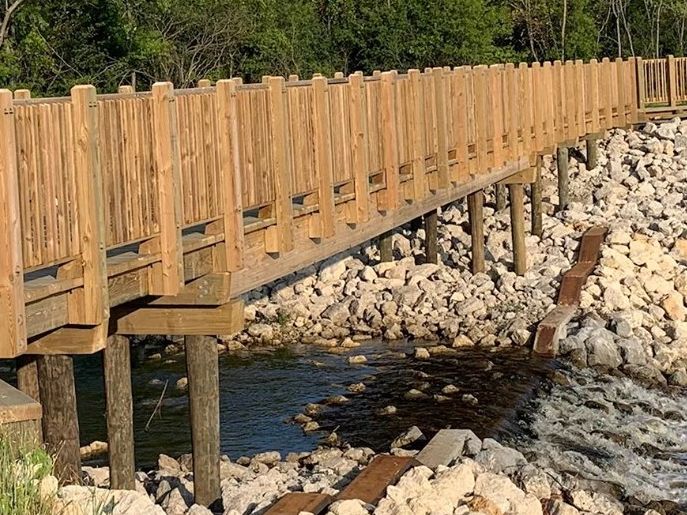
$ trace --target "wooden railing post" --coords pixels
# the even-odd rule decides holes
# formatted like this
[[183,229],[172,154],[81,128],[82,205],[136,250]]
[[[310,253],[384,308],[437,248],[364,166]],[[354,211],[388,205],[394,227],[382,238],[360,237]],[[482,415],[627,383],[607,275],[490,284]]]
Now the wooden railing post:
[[503,102],[503,94],[502,96],[503,86],[502,73],[503,65],[495,64],[489,67],[491,99],[490,107],[492,114],[492,126],[493,130],[492,141],[492,160],[491,165],[496,168],[500,168],[503,164],[503,112],[502,108]]
[[520,111],[521,117],[520,126],[522,134],[522,138],[520,146],[518,146],[520,155],[524,153],[528,158],[532,157],[533,146],[532,111],[533,85],[533,69],[529,69],[527,62],[520,62],[518,66],[519,81],[518,100],[520,103]]
[[586,115],[585,92],[584,69],[584,65],[582,60],[576,60],[574,63],[575,89],[576,93],[575,97],[576,101],[576,137],[582,137],[587,133],[586,126]]
[[591,59],[589,65],[590,81],[589,79],[590,89],[589,94],[591,105],[590,104],[591,118],[591,133],[597,133],[600,129],[600,112],[599,89],[599,69],[597,59]]
[[626,123],[626,113],[627,105],[625,88],[626,90],[626,83],[624,69],[624,63],[623,59],[619,57],[615,61],[617,81],[618,105],[617,109],[618,115],[618,127],[625,127]]
[[568,60],[562,65],[561,86],[561,94],[563,99],[563,114],[562,119],[565,120],[565,135],[564,137],[566,141],[572,141],[577,137],[576,114],[577,106],[574,61]]
[[351,150],[356,208],[356,221],[360,223],[369,221],[369,159],[367,146],[366,101],[364,78],[361,73],[354,73],[349,78],[350,125],[351,137]]
[[240,168],[240,154],[239,147],[237,91],[238,83],[234,80],[219,80],[216,85],[220,167],[222,180],[222,189],[221,196],[223,204],[224,259],[221,268],[225,271],[237,271],[243,267],[244,232],[243,223],[242,190]]
[[506,161],[517,160],[520,154],[519,147],[519,139],[520,107],[520,98],[518,85],[519,72],[516,73],[515,68],[513,63],[508,63],[505,65],[504,80],[505,90],[504,98],[508,100],[505,102],[504,107],[508,114],[508,123],[507,132],[508,148]]
[[312,117],[314,152],[314,167],[317,178],[319,226],[313,233],[312,229],[310,234],[320,238],[331,238],[335,232],[335,208],[333,192],[333,175],[331,133],[331,126],[329,114],[328,83],[325,77],[314,77],[312,81]]
[[554,144],[562,143],[566,138],[565,125],[565,81],[563,75],[564,72],[561,60],[556,60],[553,64],[553,72],[552,83],[553,89],[555,129],[554,136]]
[[638,67],[637,60],[641,61],[641,58],[630,57],[627,64],[630,74],[631,79],[628,83],[629,91],[626,91],[627,98],[629,103],[630,115],[630,119],[631,123],[637,123],[639,120],[638,114],[640,93],[639,95],[639,88]]
[[98,137],[98,110],[95,87],[88,85],[74,86],[71,91],[74,140],[74,168],[76,188],[76,207],[79,231],[80,257],[83,276],[83,287],[72,291],[69,297],[69,321],[74,324],[99,325],[109,318],[109,306],[106,267],[104,217]]
[[473,68],[473,78],[474,84],[473,88],[475,107],[474,105],[475,117],[476,151],[476,157],[477,167],[476,174],[479,175],[486,173],[488,164],[487,132],[487,120],[486,115],[488,106],[487,85],[487,67],[484,65],[480,65]]
[[25,320],[22,241],[20,210],[19,186],[13,100],[11,91],[2,88],[0,92],[0,246],[0,304],[0,313],[4,321],[0,326],[0,357],[9,358],[25,352],[27,341],[27,333]]
[[[541,152],[545,146],[544,130],[545,110],[545,105],[540,101],[535,101],[532,107],[534,131],[534,146],[536,152]],[[544,99],[544,85],[542,68],[539,62],[533,62],[531,68],[531,78],[532,92],[530,96],[531,99]]]
[[294,249],[293,228],[293,209],[291,176],[289,168],[287,127],[286,118],[286,93],[284,77],[268,77],[263,81],[268,85],[269,94],[270,143],[272,150],[272,171],[274,175],[275,195],[275,211],[276,225],[268,230],[265,241],[267,253],[286,253]]
[[413,181],[413,196],[415,200],[420,200],[424,198],[427,192],[427,180],[425,164],[423,135],[424,111],[424,105],[422,93],[422,80],[420,71],[416,69],[412,69],[408,71],[408,77],[409,111],[408,115],[409,125],[409,148]]
[[677,104],[678,91],[677,90],[677,78],[676,61],[674,55],[668,55],[667,60],[668,84],[669,105],[674,108]]
[[470,176],[469,166],[468,131],[468,124],[467,122],[468,112],[466,78],[468,67],[464,66],[454,68],[453,76],[454,84],[454,91],[456,107],[454,111],[456,118],[454,121],[454,129],[456,148],[457,170],[453,177],[459,183],[467,182]]
[[389,71],[381,74],[381,87],[380,110],[382,134],[382,158],[385,181],[385,188],[379,197],[379,210],[386,212],[393,210],[398,206],[400,185],[399,180],[399,170],[397,140],[397,130],[395,105],[396,83],[396,71]]
[[154,295],[176,295],[184,285],[183,252],[181,237],[182,214],[181,199],[181,178],[176,107],[173,86],[171,82],[154,83],[152,90],[152,102],[153,124],[155,131],[155,140],[154,159],[157,178],[157,191],[160,210],[160,235],[159,242],[161,262],[153,267],[150,283],[150,293]]
[[446,112],[445,83],[444,68],[437,67],[432,69],[436,114],[436,130],[437,150],[436,163],[437,161],[438,187],[441,189],[446,188],[450,185],[448,157],[448,142]]
[[637,95],[636,100],[637,106],[639,110],[643,110],[645,108],[646,94],[646,87],[644,67],[643,59],[639,57],[635,59],[636,79],[636,89]]
[[608,58],[603,58],[601,64],[600,85],[601,83],[600,92],[600,104],[604,112],[604,122],[602,127],[605,129],[610,129],[613,125],[612,100],[612,93],[611,89],[612,85],[612,76],[610,66],[610,62]]

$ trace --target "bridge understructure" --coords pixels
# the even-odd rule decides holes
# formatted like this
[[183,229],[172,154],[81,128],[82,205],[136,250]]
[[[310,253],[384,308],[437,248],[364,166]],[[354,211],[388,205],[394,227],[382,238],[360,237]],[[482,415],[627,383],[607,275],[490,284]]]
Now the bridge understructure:
[[391,259],[390,233],[394,228],[424,216],[428,261],[436,261],[437,209],[467,196],[471,227],[473,272],[484,271],[483,191],[495,186],[500,205],[509,193],[515,273],[526,272],[524,212],[525,185],[531,190],[533,234],[541,235],[540,156],[558,153],[560,208],[567,202],[567,147],[587,139],[589,163],[594,167],[596,140],[606,130],[678,113],[687,99],[687,61],[671,58],[660,60],[629,59],[532,63],[378,72],[330,78],[266,77],[258,84],[243,84],[241,80],[200,81],[197,88],[175,90],[171,83],[160,82],[144,93],[124,85],[117,94],[100,94],[90,85],[73,87],[70,98],[32,98],[28,90],[0,90],[0,281],[0,358],[16,358],[18,391],[12,390],[12,403],[0,406],[0,424],[27,431],[57,452],[57,474],[66,482],[80,480],[79,438],[72,355],[103,353],[112,488],[134,488],[134,460],[129,335],[184,335],[186,342],[196,501],[207,506],[219,497],[219,404],[217,346],[212,336],[233,334],[244,328],[241,294],[377,237],[382,261]]

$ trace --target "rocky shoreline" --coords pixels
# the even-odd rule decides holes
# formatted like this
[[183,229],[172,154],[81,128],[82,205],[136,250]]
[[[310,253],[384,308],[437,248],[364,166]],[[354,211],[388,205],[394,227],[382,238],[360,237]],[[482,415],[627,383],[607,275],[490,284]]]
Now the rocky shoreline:
[[[423,264],[423,229],[400,228],[393,237],[394,263],[378,263],[377,249],[370,243],[246,295],[248,327],[243,333],[220,341],[222,351],[245,354],[256,348],[288,345],[295,341],[326,347],[329,352],[345,354],[351,366],[365,362],[366,356],[355,351],[360,341],[376,337],[433,341],[437,344],[415,349],[414,359],[436,359],[473,347],[491,350],[530,345],[536,324],[552,308],[562,274],[572,266],[582,233],[596,224],[610,227],[599,264],[583,288],[580,308],[560,346],[561,354],[577,367],[595,369],[592,384],[601,377],[628,378],[671,395],[687,386],[687,122],[676,120],[658,127],[650,123],[640,131],[613,130],[599,145],[599,166],[589,172],[571,151],[570,208],[554,215],[553,208],[557,203],[555,163],[546,157],[543,170],[544,230],[542,238],[527,236],[528,272],[521,278],[511,271],[511,248],[508,213],[485,206],[487,272],[474,275],[469,270],[470,238],[466,206],[459,202],[441,211],[439,229],[440,265]],[[529,446],[530,463],[520,451],[471,435],[460,458],[452,467],[433,471],[420,466],[407,473],[373,512],[382,514],[449,513],[525,514],[628,513],[682,513],[676,503],[622,498],[602,480],[570,477],[552,451]],[[259,513],[287,490],[336,492],[375,454],[371,449],[343,447],[281,457],[278,453],[266,453],[234,462],[222,458],[223,502],[226,515]],[[203,514],[208,510],[191,504],[193,487],[189,455],[177,461],[161,455],[158,469],[148,474],[138,473],[137,493],[123,493],[115,513]],[[370,508],[350,500],[331,507],[334,515],[368,514]],[[588,409],[604,411],[603,402],[618,410],[623,400],[587,398]],[[106,485],[107,468],[86,469],[93,485]],[[316,419],[307,409],[295,419],[307,430],[317,430]],[[83,487],[67,487],[58,492],[66,501],[83,495]],[[151,352],[155,360],[180,349],[179,342]],[[687,447],[687,433],[672,444]],[[123,510],[134,501],[138,511]]]

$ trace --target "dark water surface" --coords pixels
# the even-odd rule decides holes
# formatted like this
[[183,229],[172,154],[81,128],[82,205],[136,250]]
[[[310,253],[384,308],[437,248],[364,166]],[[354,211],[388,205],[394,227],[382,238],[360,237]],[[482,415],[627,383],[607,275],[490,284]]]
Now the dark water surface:
[[[471,428],[481,437],[518,433],[521,429],[516,413],[551,367],[550,362],[530,357],[528,352],[521,350],[488,353],[469,350],[454,356],[442,356],[426,361],[400,356],[399,352],[413,353],[411,344],[370,343],[339,356],[308,345],[242,356],[220,355],[221,449],[232,458],[270,450],[285,452],[311,450],[328,431],[336,429],[339,437],[353,445],[365,445],[379,451],[387,449],[390,441],[410,426],[417,425],[428,435],[444,427]],[[175,456],[191,451],[187,396],[175,388],[175,382],[186,374],[184,360],[182,354],[167,362],[149,361],[133,367],[134,417],[137,466],[152,466],[161,452]],[[101,364],[98,356],[74,358],[82,443],[106,439]],[[324,431],[307,434],[288,420],[310,403],[318,403],[330,396],[343,394],[351,400],[343,406],[328,406],[316,417]],[[437,402],[432,398],[448,383],[461,389],[449,401]],[[402,396],[411,388],[423,388],[429,398],[408,401]],[[161,395],[165,381],[168,385],[160,414],[155,416],[146,431],[146,425]],[[346,389],[347,385],[363,381],[368,386],[364,394],[352,395]],[[347,359],[350,354],[364,354],[369,359],[367,365],[349,365]],[[399,409],[396,415],[380,417],[375,412],[389,404]],[[476,406],[461,399],[463,394],[472,394],[479,400]]]

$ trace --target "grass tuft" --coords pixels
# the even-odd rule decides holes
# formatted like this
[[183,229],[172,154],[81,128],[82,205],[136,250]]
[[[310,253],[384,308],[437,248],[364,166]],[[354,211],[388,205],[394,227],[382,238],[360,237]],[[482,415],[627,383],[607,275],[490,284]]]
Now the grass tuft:
[[53,467],[53,461],[47,452],[39,448],[33,448],[20,444],[15,443],[0,433],[0,515],[49,515],[53,513],[54,493],[50,492],[41,495],[41,481],[52,473]]

